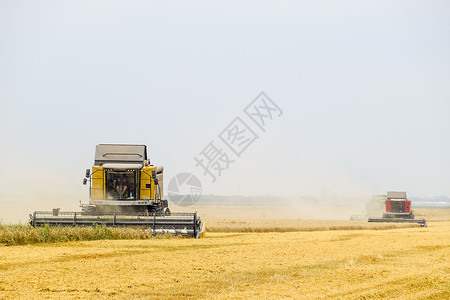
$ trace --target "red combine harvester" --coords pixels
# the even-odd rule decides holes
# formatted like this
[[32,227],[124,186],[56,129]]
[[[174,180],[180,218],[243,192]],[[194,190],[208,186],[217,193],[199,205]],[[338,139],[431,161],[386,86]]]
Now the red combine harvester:
[[386,211],[381,218],[369,218],[368,221],[371,222],[382,222],[405,223],[418,223],[422,227],[426,227],[427,223],[425,219],[414,219],[414,215],[411,209],[411,201],[406,198],[406,192],[387,192],[387,200],[385,201],[386,207]]

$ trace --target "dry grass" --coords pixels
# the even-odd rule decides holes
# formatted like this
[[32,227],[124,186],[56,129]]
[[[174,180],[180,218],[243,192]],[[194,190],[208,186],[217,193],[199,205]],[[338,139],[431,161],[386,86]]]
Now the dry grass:
[[44,299],[91,299],[95,298],[120,299],[274,299],[283,298],[306,299],[376,299],[380,298],[421,299],[450,299],[450,222],[430,222],[427,228],[405,228],[389,230],[369,230],[349,231],[343,230],[275,233],[208,233],[205,239],[117,240],[75,242],[51,244],[40,244],[12,247],[0,247],[0,299]]
[[[41,243],[52,243],[76,241],[103,240],[132,239],[144,239],[155,238],[150,231],[131,229],[133,228],[115,228],[103,226],[87,227],[53,227],[45,226],[36,228],[26,225],[0,225],[0,245],[11,246]],[[170,235],[157,235],[156,238],[166,238],[171,237]]]

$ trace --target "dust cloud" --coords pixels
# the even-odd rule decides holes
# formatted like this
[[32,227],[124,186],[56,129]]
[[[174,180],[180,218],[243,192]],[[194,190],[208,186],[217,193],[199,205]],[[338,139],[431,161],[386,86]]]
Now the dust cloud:
[[353,215],[364,215],[366,205],[373,195],[381,193],[378,188],[377,181],[361,171],[356,170],[346,165],[339,165],[320,156],[304,152],[295,152],[284,143],[265,136],[268,141],[263,142],[240,159],[215,182],[211,182],[210,178],[201,174],[196,174],[201,180],[203,187],[203,195],[195,205],[188,207],[174,207],[172,211],[195,211],[209,218],[242,219],[310,219],[333,220],[347,220]]
[[67,171],[56,171],[56,174],[42,171],[28,171],[25,176],[15,176],[11,177],[8,183],[8,188],[3,189],[0,193],[0,203],[1,207],[0,214],[0,220],[1,224],[23,224],[27,223],[29,219],[29,215],[36,211],[50,211],[54,208],[59,208],[63,211],[80,211],[79,202],[88,203],[88,188],[82,185],[82,175],[75,177]]
[[[169,206],[172,211],[198,212],[203,218],[250,219],[304,219],[347,220],[352,215],[365,214],[365,206],[372,195],[377,193],[372,184],[356,179],[354,175],[317,157],[313,157],[303,153],[289,153],[284,151],[284,147],[277,143],[270,141],[237,162],[227,173],[214,184],[210,184],[204,176],[198,175],[202,182],[204,194],[196,204],[188,207],[177,206],[169,202]],[[32,169],[25,171],[12,167],[9,176],[2,178],[2,187],[0,191],[0,220],[2,224],[27,223],[29,214],[39,210],[49,211],[54,208],[59,208],[63,211],[80,211],[79,202],[88,203],[89,195],[88,187],[81,184],[86,166],[90,168],[91,160],[85,165],[74,162],[70,164],[59,165],[57,160],[35,160]],[[167,185],[178,170],[170,170],[165,176],[165,198],[168,199]],[[276,157],[276,160],[267,160],[267,157]]]
[[[336,201],[316,201],[306,197],[289,198],[277,197],[254,197],[232,196],[218,196],[206,195],[197,204],[190,206],[181,206],[169,205],[172,211],[181,212],[192,212],[197,211],[200,216],[209,219],[234,219],[238,220],[253,219],[260,219],[321,220],[348,220],[351,215],[361,215],[365,214],[365,205],[368,200],[364,197],[360,199],[352,199],[347,203],[336,204]],[[359,202],[358,206],[351,204]]]

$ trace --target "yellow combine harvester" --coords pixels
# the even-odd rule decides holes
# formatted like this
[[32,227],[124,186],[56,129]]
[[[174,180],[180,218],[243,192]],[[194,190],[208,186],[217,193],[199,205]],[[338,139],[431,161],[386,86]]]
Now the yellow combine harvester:
[[163,166],[152,166],[147,156],[147,150],[145,145],[131,145],[101,144],[96,146],[95,161],[91,170],[87,168],[83,184],[90,183],[90,191],[89,204],[81,204],[82,212],[60,212],[58,208],[51,211],[37,211],[30,215],[30,225],[35,226],[41,226],[47,224],[51,226],[89,226],[97,224],[109,226],[134,226],[150,228],[154,233],[165,232],[198,238],[202,230],[202,222],[196,213],[172,213],[168,207],[168,201],[163,198]]

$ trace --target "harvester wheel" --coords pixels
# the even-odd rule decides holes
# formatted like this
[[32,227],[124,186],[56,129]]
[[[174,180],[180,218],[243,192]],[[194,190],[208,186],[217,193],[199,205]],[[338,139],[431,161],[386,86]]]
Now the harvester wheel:
[[171,212],[169,208],[166,208],[165,212],[163,213],[167,216],[170,216],[171,214]]

